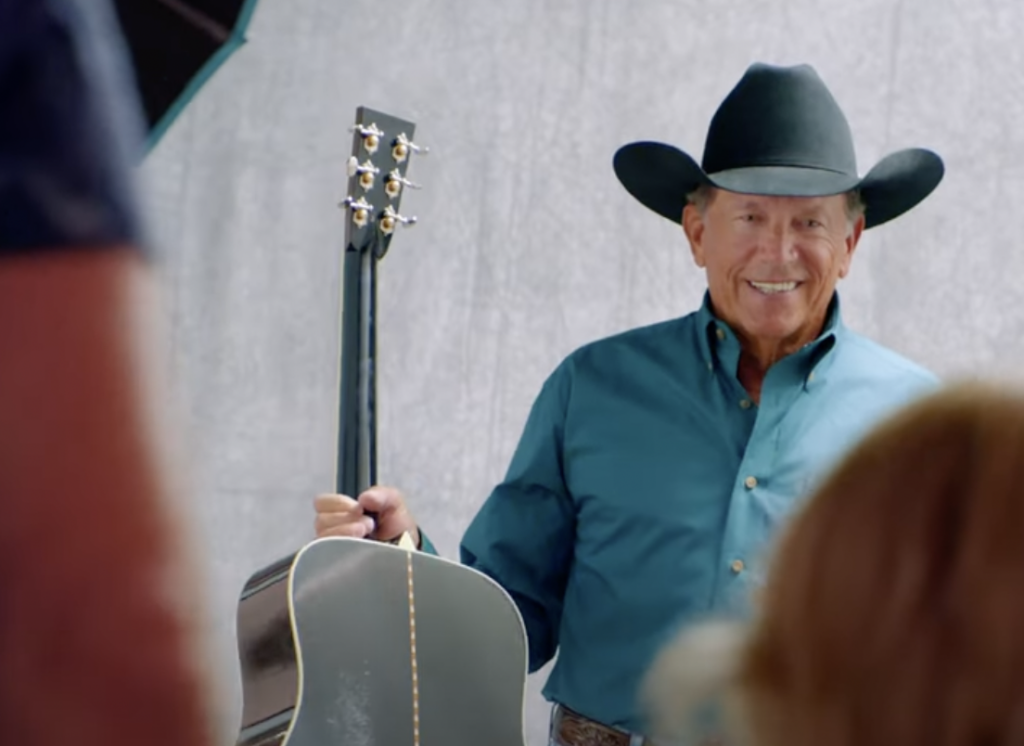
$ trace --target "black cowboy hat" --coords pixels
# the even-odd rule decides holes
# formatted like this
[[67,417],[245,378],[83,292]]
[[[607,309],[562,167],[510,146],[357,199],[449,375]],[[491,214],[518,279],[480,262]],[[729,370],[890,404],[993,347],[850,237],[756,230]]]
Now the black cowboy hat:
[[655,142],[634,142],[619,149],[612,160],[616,174],[626,189],[645,206],[674,222],[680,222],[687,195],[702,184],[734,192],[783,196],[825,196],[858,189],[865,207],[865,228],[870,228],[891,220],[914,207],[935,189],[944,175],[943,161],[936,153],[920,148],[900,150],[885,157],[862,178],[858,176],[851,132],[843,112],[814,69],[808,65],[785,67],[754,63],[716,111],[709,128],[701,167],[692,157],[671,145]]

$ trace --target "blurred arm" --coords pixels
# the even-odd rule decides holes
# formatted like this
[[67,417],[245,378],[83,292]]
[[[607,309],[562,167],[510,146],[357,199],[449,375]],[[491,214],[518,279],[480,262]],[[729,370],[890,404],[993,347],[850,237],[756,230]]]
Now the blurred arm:
[[0,662],[0,728],[4,741],[27,746],[98,743],[107,746],[205,746],[213,743],[209,713],[218,696],[201,666],[205,619],[189,532],[172,506],[184,497],[182,461],[174,455],[175,434],[162,410],[170,393],[162,380],[166,365],[155,280],[135,209],[129,162],[138,154],[141,129],[110,7],[106,0],[0,0],[0,295]]
[[193,549],[171,503],[182,498],[182,463],[174,456],[166,418],[160,410],[168,393],[162,382],[162,331],[157,322],[153,281],[134,249],[113,248],[85,253],[57,252],[0,262],[0,492],[5,508],[0,530],[2,624],[0,630],[0,720],[7,738],[24,746],[77,743],[135,746],[199,746],[212,743],[207,715],[214,698],[199,667],[203,629],[199,577],[186,563]]

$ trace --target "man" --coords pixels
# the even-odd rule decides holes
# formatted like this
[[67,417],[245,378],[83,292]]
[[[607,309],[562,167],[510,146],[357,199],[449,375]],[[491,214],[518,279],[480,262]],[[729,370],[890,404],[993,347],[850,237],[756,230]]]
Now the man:
[[[543,384],[505,478],[492,492],[463,537],[460,560],[496,579],[514,598],[528,629],[531,672],[558,655],[544,693],[554,704],[551,743],[569,746],[643,743],[644,721],[637,710],[636,687],[660,646],[678,626],[707,614],[743,612],[758,584],[765,551],[775,531],[826,466],[883,414],[937,385],[930,372],[844,327],[835,284],[848,274],[862,231],[889,221],[916,205],[936,187],[944,174],[940,157],[921,149],[891,154],[860,179],[847,120],[823,82],[810,66],[780,67],[754,64],[720,105],[709,127],[702,165],[671,145],[647,142],[628,144],[614,156],[615,171],[629,193],[658,214],[682,225],[696,264],[706,272],[708,288],[701,308],[683,317],[629,331],[583,346],[567,357]],[[358,497],[324,495],[316,499],[317,534],[392,537],[405,530],[423,539],[399,491],[379,486]],[[364,511],[377,512],[376,526]]]
[[102,0],[0,0],[0,295],[0,558],[0,731],[3,742],[23,746],[96,745],[121,746],[204,746],[215,743],[211,713],[217,693],[200,673],[202,621],[192,596],[199,587],[184,560],[190,549],[169,504],[182,496],[181,463],[173,458],[165,432],[162,333],[156,318],[154,274],[142,233],[129,173],[129,159],[141,150],[140,121],[111,7]]

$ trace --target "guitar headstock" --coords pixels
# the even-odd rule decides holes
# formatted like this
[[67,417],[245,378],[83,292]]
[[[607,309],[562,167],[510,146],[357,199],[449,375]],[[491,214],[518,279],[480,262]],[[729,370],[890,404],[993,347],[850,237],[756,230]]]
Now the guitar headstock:
[[353,133],[352,154],[347,163],[348,179],[347,198],[339,205],[346,211],[346,243],[348,251],[372,250],[378,260],[386,253],[396,230],[415,224],[417,218],[403,216],[400,212],[401,197],[406,189],[421,187],[405,178],[413,155],[427,153],[429,149],[416,145],[413,140],[416,124],[388,114],[361,106],[357,108],[355,125],[350,129]]

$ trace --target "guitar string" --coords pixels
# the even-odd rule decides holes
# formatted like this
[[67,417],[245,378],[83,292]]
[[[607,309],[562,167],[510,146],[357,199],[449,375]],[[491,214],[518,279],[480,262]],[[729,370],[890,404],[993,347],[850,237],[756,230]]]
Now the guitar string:
[[407,567],[409,598],[410,630],[410,640],[412,683],[413,715],[414,746],[420,746],[418,683],[418,676],[416,646],[416,633],[415,602],[413,578],[412,552],[407,550]]

